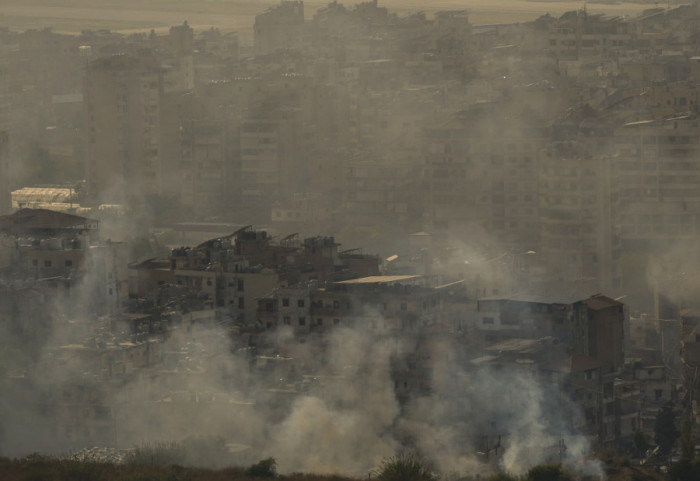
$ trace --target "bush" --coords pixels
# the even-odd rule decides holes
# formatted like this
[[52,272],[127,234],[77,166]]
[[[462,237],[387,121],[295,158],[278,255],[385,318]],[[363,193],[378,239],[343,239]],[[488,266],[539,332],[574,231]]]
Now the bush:
[[225,439],[218,437],[189,437],[182,441],[182,446],[184,453],[184,461],[181,463],[186,466],[191,466],[216,469],[230,466],[231,462],[231,455],[226,446]]
[[683,459],[671,467],[669,471],[669,478],[673,481],[696,481],[700,479],[700,461]]
[[541,465],[535,466],[528,471],[526,478],[529,481],[559,481],[562,476],[561,466],[558,464],[543,464]]
[[261,478],[276,477],[276,460],[271,457],[262,460],[257,463],[252,465],[246,469],[245,474],[251,477],[263,477]]
[[518,476],[501,471],[490,476],[488,481],[519,481],[520,479]]
[[398,454],[383,461],[381,470],[378,476],[379,481],[437,481],[437,476],[431,470],[426,462],[416,452],[407,452]]
[[163,466],[178,465],[182,464],[184,456],[184,451],[181,445],[175,442],[160,442],[151,444],[147,443],[133,449],[133,451],[126,455],[124,460],[125,464],[146,466],[147,465],[156,465]]

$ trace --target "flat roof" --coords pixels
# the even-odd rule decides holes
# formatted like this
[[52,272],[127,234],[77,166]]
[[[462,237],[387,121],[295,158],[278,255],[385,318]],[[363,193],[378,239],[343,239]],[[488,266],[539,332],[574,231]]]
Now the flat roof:
[[419,275],[397,275],[395,276],[371,276],[360,278],[336,282],[336,284],[371,284],[390,283],[408,280],[414,280],[423,277]]
[[478,299],[479,302],[484,301],[501,301],[522,302],[548,304],[561,304],[565,305],[574,304],[585,300],[588,298],[583,298],[566,296],[544,295],[516,294],[510,295],[512,296],[486,298]]

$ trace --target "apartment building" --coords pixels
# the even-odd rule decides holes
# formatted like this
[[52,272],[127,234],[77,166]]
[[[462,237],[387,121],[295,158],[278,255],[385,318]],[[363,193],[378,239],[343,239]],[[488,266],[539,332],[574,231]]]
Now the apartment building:
[[95,60],[87,64],[84,103],[85,107],[86,143],[86,174],[88,195],[94,203],[125,203],[128,199],[159,192],[159,177],[161,156],[160,147],[160,103],[163,86],[163,73],[153,55],[134,56],[130,55],[116,55]]
[[469,233],[478,237],[485,237],[502,248],[537,249],[539,241],[540,219],[538,201],[538,169],[540,153],[546,142],[546,131],[534,123],[523,118],[508,119],[498,104],[486,103],[472,106],[441,125],[425,129],[423,151],[425,165],[423,194],[425,205],[424,211],[426,230],[433,232],[441,232],[458,238]]
[[10,179],[9,166],[9,145],[8,136],[5,131],[0,131],[0,215],[4,215],[9,214],[12,206],[12,202],[9,183]]
[[273,53],[280,49],[300,48],[305,45],[305,26],[303,1],[283,1],[278,5],[271,7],[265,12],[255,16],[254,34],[255,55],[264,55]]
[[482,335],[485,342],[491,343],[510,338],[542,338],[550,336],[566,345],[568,354],[580,354],[596,359],[612,371],[622,370],[624,347],[623,343],[625,314],[622,303],[601,295],[597,295],[586,299],[567,297],[514,295],[509,297],[478,300],[473,328]]
[[621,279],[620,259],[621,255],[620,236],[615,223],[617,187],[612,179],[612,159],[605,157],[584,158],[575,152],[561,152],[555,144],[542,155],[540,166],[540,192],[539,201],[541,225],[542,257],[547,266],[547,272],[550,279],[570,283],[583,292],[604,288],[609,291],[620,287]]
[[11,273],[15,277],[38,287],[45,287],[67,306],[77,302],[73,307],[84,310],[88,313],[112,313],[118,311],[128,296],[128,280],[125,243],[104,242],[99,239],[99,221],[74,215],[40,209],[22,209],[14,214],[0,217],[0,231],[15,238],[15,245]]

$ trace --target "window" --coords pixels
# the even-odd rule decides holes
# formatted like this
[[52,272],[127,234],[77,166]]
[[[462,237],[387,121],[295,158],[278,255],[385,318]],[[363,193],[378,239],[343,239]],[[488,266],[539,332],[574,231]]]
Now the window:
[[340,324],[340,320],[336,318],[337,319],[333,319],[333,322],[334,326],[339,326]]
[[304,299],[299,299],[297,302],[297,306],[300,307],[304,308],[305,303]]
[[244,280],[242,279],[237,279],[237,290],[239,291],[243,291],[244,289]]
[[338,300],[334,300],[333,303],[333,307],[334,309],[338,309],[340,305],[340,302]]
[[304,326],[306,325],[306,321],[305,317],[299,317],[298,320],[299,326]]
[[238,300],[238,308],[240,309],[244,309],[245,306],[244,299],[243,297],[239,297]]
[[38,267],[38,261],[39,260],[36,259],[32,260],[32,265],[36,267],[37,265]]
[[52,264],[51,260],[45,260],[44,263],[44,267],[51,267],[52,265]]
[[407,304],[405,303],[401,303],[400,308],[402,311],[406,311],[407,309]]
[[317,318],[316,323],[317,326],[322,326],[323,324],[323,319],[321,318]]
[[494,324],[494,318],[492,317],[485,317],[482,319],[482,323],[485,324]]
[[72,260],[68,259],[69,260],[65,260],[65,266],[67,267],[71,267],[73,264]]
[[283,319],[283,324],[289,326],[287,325],[291,325],[291,320],[290,316],[284,316]]
[[289,298],[283,298],[282,301],[282,306],[284,307],[288,307],[289,305]]

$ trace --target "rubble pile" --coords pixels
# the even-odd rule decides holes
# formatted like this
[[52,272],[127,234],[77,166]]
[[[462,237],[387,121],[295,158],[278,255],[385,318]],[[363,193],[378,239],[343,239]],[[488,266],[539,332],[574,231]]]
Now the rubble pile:
[[105,447],[91,447],[89,448],[84,448],[67,456],[67,459],[76,461],[85,462],[101,463],[122,464],[130,450]]

